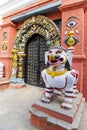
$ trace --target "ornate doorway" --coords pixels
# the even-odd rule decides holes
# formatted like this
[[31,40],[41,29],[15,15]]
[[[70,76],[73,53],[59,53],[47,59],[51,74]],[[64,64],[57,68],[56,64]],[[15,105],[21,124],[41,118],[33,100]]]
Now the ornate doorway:
[[44,56],[45,50],[49,48],[47,47],[58,45],[60,46],[60,32],[58,28],[52,20],[46,17],[41,15],[37,15],[30,18],[25,21],[18,31],[15,41],[14,46],[13,52],[12,50],[13,55],[12,70],[11,77],[10,81],[14,83],[17,83],[24,84],[25,82],[30,84],[39,86],[43,86],[42,80],[41,77],[41,72],[44,68],[45,67]]
[[46,54],[44,54],[47,49],[46,40],[41,35],[37,34],[33,35],[27,42],[26,45],[25,54],[26,52],[25,67],[25,78],[24,76],[25,83],[32,85],[43,87],[44,87],[44,84],[41,76],[41,72],[45,67],[45,57],[44,55]]

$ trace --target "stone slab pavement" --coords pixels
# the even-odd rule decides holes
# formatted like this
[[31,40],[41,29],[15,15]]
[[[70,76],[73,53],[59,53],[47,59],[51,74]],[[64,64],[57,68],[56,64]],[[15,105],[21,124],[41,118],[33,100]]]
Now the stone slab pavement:
[[[10,88],[4,89],[6,90],[1,90],[0,93],[0,130],[39,130],[39,129],[34,127],[30,122],[30,115],[29,110],[32,104],[39,99],[40,99],[43,93],[44,89],[42,88],[37,87],[28,85],[26,87],[18,89]],[[81,120],[80,125],[78,130],[87,130],[87,103],[86,103],[84,108],[83,115]]]

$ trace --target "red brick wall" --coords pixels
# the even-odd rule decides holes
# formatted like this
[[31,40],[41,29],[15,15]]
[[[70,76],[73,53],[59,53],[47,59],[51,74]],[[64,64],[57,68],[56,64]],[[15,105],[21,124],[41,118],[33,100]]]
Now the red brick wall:
[[[5,70],[4,77],[9,78],[10,78],[10,76],[12,65],[12,56],[11,52],[14,44],[14,41],[15,37],[14,37],[16,34],[16,26],[14,25],[10,22],[9,21],[7,18],[6,22],[3,23],[1,27],[0,34],[0,41],[1,39],[0,44],[0,62],[3,62],[5,66]],[[6,38],[7,42],[7,50],[5,51],[2,49],[3,41],[4,40],[3,35],[4,32],[7,32],[7,40]]]
[[[77,36],[80,42],[75,45],[75,49],[73,61],[73,65],[72,68],[78,70],[80,75],[77,87],[78,87],[79,91],[82,92],[83,88],[83,64],[85,55],[84,54],[84,9],[83,7],[84,3],[82,4],[81,0],[78,0],[78,5],[77,2],[74,0],[73,4],[71,0],[69,2],[68,0],[65,4],[65,0],[64,2],[60,8],[62,15],[62,35],[61,33],[62,41],[62,45],[66,47],[64,48],[68,48],[68,46],[64,43],[64,39],[65,39],[67,35],[65,34],[67,26],[66,27],[67,20],[70,16],[74,16],[78,18],[79,20],[77,21],[78,25],[77,23],[77,28],[79,32],[79,34],[76,34],[75,32],[75,36]],[[68,2],[70,3],[67,3]]]
[[64,6],[68,6],[72,4],[77,4],[77,6],[79,2],[80,3],[84,1],[85,0],[62,0],[62,5]]
[[85,13],[85,19],[84,17],[85,21],[84,24],[85,22],[84,26],[85,24],[84,29],[84,51],[86,58],[84,61],[84,65],[83,74],[83,94],[85,95],[86,101],[87,99],[87,7]]

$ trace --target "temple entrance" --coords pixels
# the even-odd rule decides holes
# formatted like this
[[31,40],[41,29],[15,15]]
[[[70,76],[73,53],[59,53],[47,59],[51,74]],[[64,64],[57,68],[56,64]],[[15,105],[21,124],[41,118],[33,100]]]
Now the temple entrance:
[[44,84],[41,76],[41,72],[45,67],[45,51],[48,50],[49,47],[57,45],[58,46],[62,45],[61,44],[61,41],[59,28],[52,20],[46,17],[41,15],[36,15],[38,16],[34,16],[26,20],[22,25],[18,31],[14,44],[14,48],[12,51],[13,56],[12,67],[12,71],[10,81],[13,83],[23,84],[27,83],[28,84],[37,86],[44,87]]
[[26,48],[25,51],[26,55],[25,62],[25,83],[32,85],[43,87],[44,87],[44,84],[41,76],[41,72],[45,67],[45,59],[44,55],[45,57],[45,52],[47,49],[46,41],[43,36],[39,35],[40,34],[36,34],[34,35],[29,39],[28,40],[26,44]]

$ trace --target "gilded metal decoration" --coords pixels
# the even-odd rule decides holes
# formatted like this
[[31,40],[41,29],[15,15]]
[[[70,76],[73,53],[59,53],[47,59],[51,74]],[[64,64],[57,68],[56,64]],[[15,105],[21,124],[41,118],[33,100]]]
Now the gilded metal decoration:
[[17,56],[18,50],[14,49],[12,50],[13,58],[13,65],[12,63],[13,67],[17,67]]
[[23,60],[26,55],[24,53],[18,52],[18,78],[21,78],[22,80],[23,76]]
[[68,35],[65,39],[64,42],[69,46],[73,46],[78,42],[79,42],[78,38],[75,36],[74,35],[74,31],[72,30],[73,31],[69,31]]
[[15,47],[12,51],[12,67],[11,80],[12,82],[16,82],[17,75],[17,71],[18,61],[17,62],[18,58],[18,55],[17,57],[18,51]]
[[[48,45],[49,42],[51,46],[52,45],[55,45],[55,43],[59,45],[60,45],[60,34],[59,30],[56,26],[53,21],[49,19],[44,16],[38,15],[39,16],[34,16],[25,21],[24,23],[19,30],[15,41],[16,46],[18,46],[18,49],[20,52],[21,48],[24,49],[21,47],[23,43],[25,47],[25,44],[28,38],[29,39],[32,35],[36,34],[38,34],[42,35],[46,40]],[[22,51],[24,51],[23,49]]]
[[2,48],[5,52],[7,49],[7,40],[4,40],[3,43]]
[[64,43],[65,42],[67,46],[74,46],[77,42],[78,44],[79,40],[77,36],[75,36],[75,34],[79,34],[78,28],[77,24],[78,26],[78,19],[79,21],[78,17],[74,16],[70,16],[67,20],[66,24],[66,28],[65,35],[67,34],[66,38],[64,39]]
[[7,41],[8,37],[7,32],[4,32],[3,35],[2,48],[5,52],[7,49],[7,45],[8,39]]

